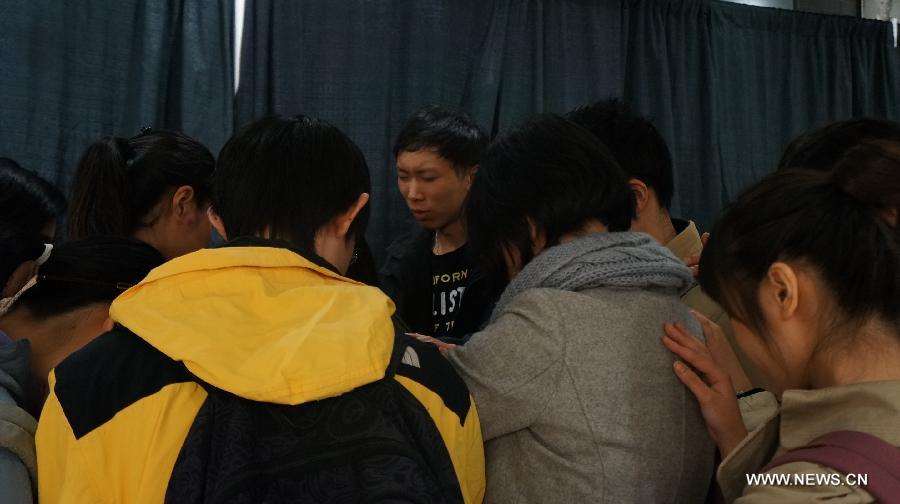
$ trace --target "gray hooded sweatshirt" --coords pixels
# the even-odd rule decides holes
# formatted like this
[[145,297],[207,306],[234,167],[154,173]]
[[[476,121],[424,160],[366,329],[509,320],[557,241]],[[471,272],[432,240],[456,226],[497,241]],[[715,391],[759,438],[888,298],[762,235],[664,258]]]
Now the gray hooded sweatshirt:
[[30,379],[29,360],[30,348],[27,340],[12,342],[0,331],[0,504],[33,504],[36,486],[36,463],[34,441],[36,422],[34,418],[24,410],[26,385]]

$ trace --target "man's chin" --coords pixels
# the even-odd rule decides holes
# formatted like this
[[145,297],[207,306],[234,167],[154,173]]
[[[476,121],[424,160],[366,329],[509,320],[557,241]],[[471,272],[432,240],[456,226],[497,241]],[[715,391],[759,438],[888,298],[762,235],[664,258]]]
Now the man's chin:
[[435,232],[440,230],[446,227],[447,223],[441,223],[437,221],[429,219],[420,220],[416,219],[417,224],[427,231],[431,232]]
[[435,225],[435,223],[431,221],[419,221],[417,220],[418,225],[422,227],[424,229],[430,232],[432,232],[436,231],[440,229],[440,226]]

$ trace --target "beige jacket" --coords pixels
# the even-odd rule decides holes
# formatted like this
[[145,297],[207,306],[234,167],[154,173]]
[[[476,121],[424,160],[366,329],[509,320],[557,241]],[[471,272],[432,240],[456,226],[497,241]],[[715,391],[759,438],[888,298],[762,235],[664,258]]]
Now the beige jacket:
[[[727,339],[751,383],[755,387],[765,387],[762,373],[752,363],[736,343],[730,319],[725,311],[701,289],[700,284],[696,283],[683,295],[682,299],[688,307],[700,313],[721,327]],[[677,231],[681,229],[674,239],[664,245],[677,257],[683,259],[701,254],[703,247],[698,229],[693,221],[685,221],[678,219],[672,219]]]
[[[875,502],[871,495],[859,487],[845,484],[834,486],[768,486],[747,484],[747,475],[755,474],[774,457],[789,450],[805,446],[822,435],[839,430],[853,430],[873,435],[896,446],[900,446],[900,381],[882,381],[855,384],[814,390],[789,390],[784,393],[780,410],[776,412],[758,429],[752,432],[722,463],[717,472],[717,479],[726,501],[742,504],[827,502],[833,504],[858,504]],[[768,474],[836,474],[835,470],[812,463],[796,462],[771,469]]]

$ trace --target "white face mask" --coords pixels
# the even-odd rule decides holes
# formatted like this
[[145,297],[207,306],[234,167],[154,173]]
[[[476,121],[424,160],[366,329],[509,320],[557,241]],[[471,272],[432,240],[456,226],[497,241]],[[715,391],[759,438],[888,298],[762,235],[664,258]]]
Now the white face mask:
[[12,296],[0,299],[0,316],[2,316],[8,312],[21,295],[36,284],[37,280],[37,271],[39,267],[47,261],[53,248],[53,244],[45,244],[45,248],[44,251],[39,258],[35,260],[35,273],[21,289]]
[[37,280],[37,275],[33,275],[29,280],[17,293],[12,296],[0,299],[0,316],[2,316],[8,312],[21,295],[36,284]]

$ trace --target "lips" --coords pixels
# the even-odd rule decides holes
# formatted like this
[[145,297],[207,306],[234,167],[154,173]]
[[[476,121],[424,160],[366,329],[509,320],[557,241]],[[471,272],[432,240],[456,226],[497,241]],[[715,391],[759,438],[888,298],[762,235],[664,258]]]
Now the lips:
[[422,220],[428,217],[429,212],[422,210],[411,210],[411,212],[413,216],[416,220]]

